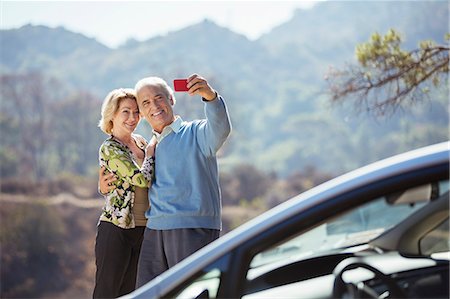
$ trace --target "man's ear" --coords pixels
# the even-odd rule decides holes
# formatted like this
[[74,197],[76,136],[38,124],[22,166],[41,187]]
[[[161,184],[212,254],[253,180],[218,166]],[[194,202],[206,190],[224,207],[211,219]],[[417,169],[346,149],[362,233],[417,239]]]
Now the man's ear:
[[169,98],[169,102],[171,106],[175,106],[173,105],[175,104],[173,96],[170,96]]

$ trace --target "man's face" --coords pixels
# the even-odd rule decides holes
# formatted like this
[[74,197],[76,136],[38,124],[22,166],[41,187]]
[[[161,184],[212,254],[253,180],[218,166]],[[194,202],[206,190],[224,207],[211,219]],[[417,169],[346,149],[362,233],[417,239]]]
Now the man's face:
[[173,99],[165,93],[163,89],[158,86],[143,86],[137,94],[137,98],[139,109],[141,114],[149,123],[156,132],[161,133],[164,128],[172,123],[174,119],[174,116],[172,107],[173,103]]

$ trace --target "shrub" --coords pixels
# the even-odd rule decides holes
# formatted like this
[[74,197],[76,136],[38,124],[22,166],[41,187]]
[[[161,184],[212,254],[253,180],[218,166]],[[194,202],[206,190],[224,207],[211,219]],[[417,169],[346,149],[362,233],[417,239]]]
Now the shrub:
[[2,281],[0,293],[0,297],[17,298],[35,297],[50,289],[59,290],[67,287],[64,277],[63,264],[66,244],[63,240],[65,227],[60,216],[50,207],[38,204],[20,205],[2,205],[0,233],[1,251],[1,273]]

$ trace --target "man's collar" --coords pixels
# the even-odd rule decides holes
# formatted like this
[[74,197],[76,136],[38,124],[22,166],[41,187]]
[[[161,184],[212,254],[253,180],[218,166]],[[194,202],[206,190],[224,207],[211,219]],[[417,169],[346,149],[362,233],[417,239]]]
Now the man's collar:
[[175,118],[175,120],[169,125],[165,127],[161,133],[159,133],[153,130],[153,135],[157,136],[158,137],[161,135],[165,134],[163,133],[169,130],[174,131],[172,132],[177,133],[180,131],[181,127],[183,121],[179,115],[178,114]]
[[175,119],[170,126],[172,130],[176,133],[178,133],[180,131],[182,123],[183,122],[180,116],[177,115],[175,118]]

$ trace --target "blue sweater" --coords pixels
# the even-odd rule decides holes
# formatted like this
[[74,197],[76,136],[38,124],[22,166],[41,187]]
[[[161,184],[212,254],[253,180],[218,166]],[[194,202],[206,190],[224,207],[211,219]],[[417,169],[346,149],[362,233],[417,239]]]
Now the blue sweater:
[[146,212],[147,222],[147,227],[151,229],[164,230],[183,228],[194,228],[221,229],[221,201],[216,154],[228,136],[231,130],[231,124],[225,103],[220,95],[212,101],[205,103],[205,111],[206,119],[184,122],[172,132],[161,140],[157,145],[155,155],[155,179],[149,191],[150,209]]

